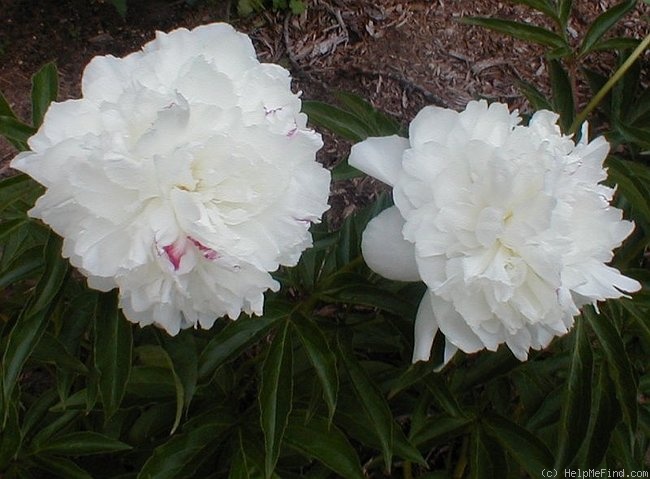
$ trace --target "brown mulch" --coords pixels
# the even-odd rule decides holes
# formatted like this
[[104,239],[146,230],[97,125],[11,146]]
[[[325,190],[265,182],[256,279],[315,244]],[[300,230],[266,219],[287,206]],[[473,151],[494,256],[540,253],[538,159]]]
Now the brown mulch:
[[[232,5],[225,1],[202,1],[191,7],[181,0],[130,0],[128,15],[124,21],[108,2],[95,0],[0,0],[0,89],[21,118],[29,118],[30,77],[47,61],[56,61],[61,77],[59,100],[78,97],[81,74],[85,65],[94,55],[111,54],[119,56],[135,50],[152,38],[155,30],[168,30],[182,26],[189,28],[214,21],[229,21],[253,39],[261,61],[281,63],[293,72],[296,90],[303,90],[303,97],[333,101],[333,92],[341,90],[358,93],[405,126],[425,104],[435,104],[461,110],[469,100],[479,98],[505,102],[525,113],[530,107],[515,86],[515,79],[522,78],[548,92],[548,80],[542,48],[458,22],[461,17],[474,15],[509,18],[543,26],[545,20],[542,15],[524,6],[493,0],[462,1],[458,0],[383,0],[376,2],[360,0],[306,0],[308,9],[298,16],[269,11],[247,18],[238,18]],[[345,216],[354,206],[371,200],[376,188],[371,181],[334,184],[332,202],[335,217]],[[569,33],[578,41],[596,16],[617,2],[613,0],[576,0]],[[641,38],[648,33],[649,6],[641,3],[619,26],[619,34]],[[346,142],[325,135],[327,143],[319,155],[325,165],[332,166],[343,160],[349,148]],[[16,153],[4,140],[0,140],[0,176],[10,174],[8,163]],[[588,59],[599,69],[611,72],[613,58],[607,54]]]

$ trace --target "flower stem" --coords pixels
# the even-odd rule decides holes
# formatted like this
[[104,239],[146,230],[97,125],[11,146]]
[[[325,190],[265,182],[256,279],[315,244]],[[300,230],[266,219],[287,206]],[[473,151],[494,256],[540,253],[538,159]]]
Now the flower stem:
[[613,87],[622,77],[646,48],[650,45],[650,34],[643,39],[643,40],[614,74],[597,93],[588,104],[576,117],[570,129],[570,133],[576,133],[578,129],[587,118],[591,112],[595,109]]
[[412,470],[412,463],[409,461],[405,461],[403,464],[403,479],[413,479]]

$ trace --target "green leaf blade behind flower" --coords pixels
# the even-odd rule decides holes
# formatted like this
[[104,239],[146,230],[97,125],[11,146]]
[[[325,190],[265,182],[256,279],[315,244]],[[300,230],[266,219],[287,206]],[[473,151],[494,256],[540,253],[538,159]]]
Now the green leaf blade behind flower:
[[173,376],[176,389],[177,406],[174,424],[171,433],[172,435],[178,426],[179,426],[183,411],[187,411],[196,389],[198,378],[198,358],[195,341],[191,330],[183,330],[176,336],[172,338],[165,333],[158,331],[156,335],[158,341],[165,353]]
[[280,449],[291,409],[293,392],[293,366],[291,338],[287,333],[289,329],[289,322],[286,321],[274,339],[262,367],[260,393],[259,392],[260,421],[265,441],[265,461],[264,466],[266,479],[271,477],[280,453]]
[[304,414],[296,414],[291,419],[286,429],[285,438],[287,445],[301,454],[314,457],[330,469],[346,479],[364,479],[365,475],[362,471],[357,454],[344,435],[337,427],[329,423],[327,419],[314,416],[306,425],[304,421]]
[[112,417],[119,407],[125,394],[131,371],[132,361],[132,350],[133,342],[131,325],[120,313],[117,306],[117,298],[115,293],[106,293],[101,295],[97,305],[94,326],[94,359],[95,367],[99,373],[99,388],[106,420]]
[[27,149],[27,140],[37,131],[31,126],[25,124],[13,117],[5,116],[0,116],[0,135],[4,136],[11,144],[19,150],[22,151]]
[[46,112],[51,102],[56,101],[58,90],[58,72],[54,63],[50,62],[43,66],[32,78],[32,90],[31,94],[32,106],[32,123],[35,128],[40,127]]
[[624,16],[636,6],[636,0],[626,0],[609,9],[600,15],[593,21],[584,37],[580,47],[579,54],[582,56],[588,54],[602,37]]
[[295,316],[292,320],[292,325],[299,337],[306,351],[310,361],[319,379],[323,392],[323,396],[328,407],[329,415],[331,421],[336,409],[339,383],[336,361],[336,356],[329,347],[328,342],[316,323],[310,319],[304,316]]
[[584,308],[583,314],[598,338],[607,359],[607,365],[616,388],[616,393],[623,413],[623,417],[630,430],[636,429],[638,415],[637,388],[632,365],[626,351],[625,345],[617,328],[611,318],[603,314],[597,315],[591,306]]
[[466,24],[479,26],[511,36],[522,40],[540,44],[551,48],[560,49],[570,48],[562,37],[550,31],[540,27],[526,24],[509,20],[481,17],[463,17],[460,21]]
[[544,469],[550,469],[553,464],[553,456],[546,446],[537,437],[527,430],[515,423],[505,418],[498,416],[491,416],[483,420],[486,432],[491,436],[516,460],[519,465],[531,475],[531,477],[535,477]]
[[573,336],[575,341],[572,353],[571,363],[565,396],[563,403],[561,421],[559,429],[558,450],[556,456],[555,469],[561,470],[570,465],[579,450],[582,443],[586,440],[591,411],[591,399],[593,368],[593,355],[583,318],[577,318]]
[[291,310],[291,306],[286,304],[265,304],[265,314],[261,317],[244,317],[228,323],[205,347],[199,357],[199,378],[204,379],[218,369],[222,364],[231,359],[258,340],[278,321],[288,316]]
[[131,449],[129,445],[99,433],[90,431],[79,431],[70,433],[57,437],[49,439],[44,445],[40,446],[35,453],[40,454],[44,453],[68,456],[80,456],[123,451]]
[[195,425],[182,433],[176,434],[154,449],[153,453],[145,463],[139,473],[136,479],[177,479],[185,468],[198,460],[203,455],[203,451],[211,447],[211,444],[221,437],[223,433],[230,428],[232,421],[228,420],[229,415],[224,411],[216,416],[221,419],[211,419],[200,425]]
[[366,125],[353,114],[342,109],[323,102],[312,100],[302,102],[302,111],[308,115],[310,122],[318,126],[322,127],[343,138],[355,142],[359,142],[371,136],[371,132]]
[[386,400],[372,381],[368,374],[354,356],[351,346],[343,339],[339,337],[338,344],[339,356],[351,381],[351,385],[357,398],[368,416],[379,439],[386,468],[390,470],[392,460],[393,438],[393,430],[394,426],[391,412]]
[[[45,266],[44,271],[35,288],[33,303],[28,304],[10,331],[4,347],[1,367],[2,375],[2,393],[3,405],[9,404],[20,373],[25,363],[38,343],[44,332],[52,310],[63,287],[68,273],[68,262],[61,257],[61,239],[51,232],[43,255]],[[7,414],[8,410],[6,408],[2,414]]]
[[550,60],[548,63],[551,86],[553,93],[553,108],[560,116],[559,123],[564,133],[568,134],[575,117],[575,105],[570,77],[560,61],[561,60]]

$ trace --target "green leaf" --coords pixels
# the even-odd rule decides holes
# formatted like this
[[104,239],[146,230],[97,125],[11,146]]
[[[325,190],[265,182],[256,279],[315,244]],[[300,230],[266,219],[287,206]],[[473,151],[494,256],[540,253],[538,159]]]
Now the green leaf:
[[15,404],[11,403],[7,405],[6,419],[4,424],[0,423],[0,471],[5,471],[10,462],[15,458],[20,448],[22,438],[21,435],[21,430],[19,422],[18,413]]
[[32,89],[31,93],[32,107],[32,122],[34,127],[37,128],[41,125],[44,116],[51,102],[56,101],[58,90],[58,74],[57,69],[54,63],[50,62],[43,66],[32,78]]
[[265,304],[266,311],[263,317],[244,317],[228,323],[206,346],[199,357],[199,378],[205,378],[227,361],[231,359],[265,335],[276,322],[289,314],[290,310],[288,306],[281,305],[274,309],[268,304]]
[[553,95],[553,101],[554,111],[560,114],[560,124],[564,133],[568,132],[575,116],[575,107],[571,83],[569,76],[559,60],[550,60],[548,63],[550,79]]
[[332,181],[337,181],[346,180],[358,177],[364,175],[361,171],[349,165],[347,161],[342,161],[331,170],[332,177]]
[[593,21],[583,39],[579,52],[580,56],[585,55],[591,51],[593,46],[599,41],[602,36],[606,33],[625,15],[636,6],[636,0],[626,0],[609,9],[600,15]]
[[359,463],[359,459],[354,449],[337,427],[329,423],[327,419],[319,417],[313,417],[310,422],[304,425],[303,414],[296,414],[288,424],[285,434],[285,443],[290,447],[303,455],[314,457],[330,469],[346,479],[362,479],[366,478]]
[[4,95],[0,91],[0,116],[4,116],[14,118],[16,118],[16,115],[9,104]]
[[266,358],[262,367],[262,376],[259,396],[260,416],[260,421],[265,440],[265,477],[270,479],[279,455],[282,442],[292,404],[293,386],[293,378],[292,351],[291,338],[287,333],[290,323],[286,321],[272,342]]
[[24,123],[13,117],[7,116],[0,116],[0,135],[3,136],[19,150],[24,150],[26,149],[25,145],[27,141],[36,131],[36,129]]
[[561,23],[562,29],[566,30],[569,18],[571,14],[573,4],[573,0],[557,0],[558,13],[558,17]]
[[517,3],[526,5],[530,7],[543,13],[550,18],[558,22],[558,17],[556,12],[553,6],[546,0],[513,0]]
[[363,123],[372,136],[388,136],[400,133],[400,125],[394,120],[376,109],[368,102],[360,96],[347,92],[338,92],[336,95],[337,100]]
[[648,180],[650,180],[650,169],[643,165],[611,157],[607,159],[608,173],[609,178],[618,185],[618,189],[629,202],[635,213],[641,216],[646,224],[650,224],[650,201],[648,185]]
[[543,443],[535,436],[525,429],[513,422],[499,416],[492,416],[484,419],[485,430],[491,436],[517,461],[517,463],[533,477],[537,477],[542,469],[551,469],[553,462],[553,456]]
[[188,465],[198,460],[202,455],[204,450],[224,433],[232,424],[232,417],[224,413],[218,419],[214,419],[192,428],[180,434],[176,434],[160,446],[156,447],[152,454],[142,468],[137,477],[139,479],[174,479],[181,477],[179,473]]
[[31,357],[35,360],[47,363],[56,364],[58,368],[65,371],[69,371],[82,374],[86,374],[88,370],[82,362],[68,352],[60,341],[50,333],[46,332],[41,338],[38,344],[34,350]]
[[62,288],[69,269],[68,262],[62,258],[61,254],[62,246],[62,239],[54,233],[50,233],[44,252],[45,269],[41,278],[36,287],[35,294],[35,301],[29,307],[28,314],[35,314],[47,309],[51,308],[55,298],[58,295]]
[[583,314],[596,334],[604,351],[610,373],[616,387],[616,391],[626,424],[632,431],[636,429],[638,411],[637,410],[637,387],[634,376],[633,369],[626,351],[625,345],[616,326],[611,319],[603,315],[596,315],[592,307],[584,307]]
[[246,454],[244,448],[241,429],[238,432],[238,447],[236,447],[234,453],[230,468],[228,479],[251,479],[251,476]]
[[328,130],[334,134],[350,141],[358,142],[370,137],[372,133],[364,123],[351,113],[323,102],[311,100],[306,100],[302,102],[302,111],[307,114],[311,123]]
[[46,266],[42,276],[36,286],[34,294],[35,301],[28,305],[11,329],[6,344],[1,366],[2,380],[3,404],[9,404],[11,396],[15,387],[20,373],[25,362],[38,343],[46,327],[49,315],[64,284],[68,269],[68,263],[60,257],[61,245],[61,239],[51,232],[44,254]]
[[[337,411],[336,418],[336,422],[349,436],[365,445],[375,449],[381,449],[381,443],[375,431],[371,425],[370,420],[354,398],[348,397],[351,400],[342,401],[342,405]],[[426,462],[418,450],[405,436],[400,427],[393,427],[393,442],[395,455],[405,460],[426,466]]]
[[550,31],[540,27],[509,20],[480,17],[462,17],[461,22],[467,24],[480,26],[523,40],[559,49],[569,47],[563,38],[556,34]]
[[621,410],[617,403],[615,387],[607,368],[603,366],[600,370],[598,385],[593,389],[594,395],[593,407],[589,411],[592,418],[588,433],[585,439],[585,450],[584,459],[582,463],[586,468],[601,464],[609,445],[614,430],[621,418]]
[[411,443],[417,446],[425,445],[430,446],[447,442],[451,439],[467,432],[470,426],[475,420],[471,418],[467,418],[439,416],[431,416],[421,423],[411,429]]
[[470,437],[469,452],[469,461],[470,473],[469,478],[474,479],[486,479],[490,478],[501,479],[507,477],[507,465],[504,457],[503,450],[494,444],[494,440],[479,426],[474,428]]
[[95,314],[94,331],[94,361],[95,367],[99,373],[99,389],[105,414],[105,419],[108,420],[117,411],[125,393],[131,370],[132,356],[132,332],[131,325],[120,313],[117,306],[117,299],[115,293],[105,293],[100,296]]
[[632,38],[620,37],[615,37],[617,38],[612,38],[598,41],[592,48],[591,46],[591,51],[603,51],[616,50],[621,51],[635,48],[640,44],[640,40]]
[[179,424],[184,410],[187,411],[195,392],[198,378],[198,357],[194,337],[191,330],[184,330],[174,337],[170,337],[164,333],[156,332],[157,339],[166,354],[169,366],[173,376],[177,394],[177,406],[175,420],[170,434],[173,434]]
[[562,414],[559,428],[558,451],[556,455],[555,469],[561,470],[570,465],[585,439],[591,414],[591,400],[593,365],[593,356],[583,318],[577,318],[573,336],[575,341],[573,348],[571,364],[564,401],[562,408]]
[[49,474],[53,474],[63,479],[93,479],[89,473],[80,467],[72,460],[63,457],[49,456],[44,455],[36,457],[36,463]]
[[431,375],[426,378],[425,383],[427,388],[441,408],[444,411],[451,416],[458,417],[465,417],[466,413],[462,409],[442,376],[438,375]]
[[77,456],[123,451],[131,449],[129,445],[96,432],[87,431],[69,433],[65,435],[49,439],[46,443],[40,446],[34,454],[40,454],[44,453],[56,455]]
[[319,299],[328,302],[344,303],[349,304],[362,305],[373,307],[399,315],[407,318],[414,317],[416,311],[417,305],[405,301],[397,295],[380,287],[370,284],[361,283],[354,281],[358,276],[354,275],[338,276],[335,286],[319,293],[318,294]]
[[301,315],[292,316],[292,325],[301,341],[318,377],[323,390],[323,395],[328,407],[330,420],[333,417],[336,407],[339,384],[336,362],[336,357],[330,348],[327,340],[315,322],[309,318]]
[[543,93],[530,83],[526,82],[522,80],[515,80],[516,85],[529,102],[533,108],[533,109],[538,110],[546,109],[547,110],[552,110],[553,108],[549,100],[545,97]]
[[338,344],[340,353],[339,357],[342,361],[346,371],[350,378],[352,388],[358,400],[368,416],[379,439],[384,460],[387,469],[390,470],[392,459],[393,418],[390,409],[386,400],[380,392],[378,388],[372,381],[367,373],[355,358],[350,345],[345,343],[339,336]]

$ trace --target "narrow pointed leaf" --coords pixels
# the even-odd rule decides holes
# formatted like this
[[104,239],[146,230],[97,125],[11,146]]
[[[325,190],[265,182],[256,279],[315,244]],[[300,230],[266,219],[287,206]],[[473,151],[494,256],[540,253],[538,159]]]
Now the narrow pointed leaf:
[[208,343],[199,357],[199,378],[204,378],[211,374],[224,363],[234,357],[262,337],[279,320],[287,316],[290,311],[289,307],[280,306],[273,311],[267,304],[264,316],[260,317],[245,317],[231,322]]
[[304,424],[303,415],[296,415],[289,423],[286,430],[285,439],[288,446],[304,455],[314,457],[330,469],[346,479],[364,479],[365,475],[363,473],[355,450],[336,426],[330,424],[327,419],[319,417],[313,417],[309,423]]
[[531,475],[531,477],[535,477],[544,469],[550,469],[553,464],[553,456],[541,440],[519,425],[502,417],[495,416],[484,419],[485,428],[486,432],[490,435],[516,460],[519,465]]
[[49,474],[53,474],[57,477],[64,479],[93,479],[89,473],[80,467],[73,461],[64,457],[59,457],[53,456],[44,455],[36,457],[37,464]]
[[583,318],[577,318],[573,334],[575,341],[573,349],[571,363],[565,396],[563,403],[561,420],[559,428],[558,449],[556,456],[555,469],[561,470],[570,465],[585,439],[591,413],[591,400],[593,365],[593,357],[592,352]]
[[596,334],[607,358],[607,364],[614,383],[616,387],[616,391],[625,421],[631,430],[636,429],[638,411],[637,396],[637,388],[631,363],[627,354],[625,346],[618,330],[610,318],[604,315],[596,315],[592,307],[586,307],[583,314]]
[[636,0],[625,0],[604,12],[593,21],[583,39],[580,49],[580,55],[584,55],[590,52],[592,48],[604,34],[608,32],[618,21],[636,6]]
[[561,23],[561,28],[566,29],[568,22],[569,17],[570,17],[573,5],[573,0],[557,0],[558,4],[558,16]]
[[543,13],[552,19],[558,21],[558,17],[556,12],[553,6],[546,0],[513,0],[517,3],[523,4],[528,6]]
[[23,366],[25,362],[36,346],[45,330],[50,311],[53,307],[57,297],[63,287],[68,270],[68,263],[60,256],[61,241],[59,237],[51,233],[44,252],[45,269],[41,278],[36,286],[34,294],[35,299],[20,316],[10,331],[3,354],[1,367],[2,375],[2,395],[4,404],[8,404]]
[[550,77],[553,94],[553,101],[554,111],[560,114],[560,122],[563,132],[567,133],[572,123],[575,116],[575,107],[571,83],[569,76],[559,60],[550,60],[548,63]]
[[323,392],[323,396],[328,407],[330,419],[333,417],[336,407],[339,384],[336,363],[336,357],[330,348],[325,337],[316,324],[309,318],[302,316],[296,316],[292,322],[293,327],[300,339],[319,379]]
[[58,92],[58,72],[54,63],[50,62],[43,66],[32,78],[32,90],[31,94],[32,106],[32,121],[35,128],[38,128],[41,124],[46,111],[52,101],[56,100]]
[[564,39],[558,35],[544,28],[514,21],[501,19],[480,17],[463,17],[460,22],[484,27],[491,30],[506,34],[519,39],[547,46],[553,48],[564,48],[568,47]]
[[319,101],[310,100],[302,102],[302,111],[307,114],[311,123],[324,128],[339,136],[351,141],[357,142],[365,139],[372,134],[368,127],[354,115],[344,110]]
[[350,346],[339,338],[339,357],[342,361],[344,367],[350,378],[352,388],[363,408],[370,419],[374,429],[380,441],[383,456],[387,469],[390,469],[392,458],[393,418],[388,404],[376,385],[373,383],[368,374],[354,356]]
[[614,430],[621,419],[621,410],[617,403],[615,386],[606,367],[602,367],[600,371],[598,384],[594,391],[594,407],[590,410],[592,419],[589,431],[585,440],[586,444],[584,459],[582,463],[587,467],[600,464],[604,458],[608,448]]
[[73,456],[78,456],[123,451],[131,449],[129,445],[96,432],[88,431],[70,433],[59,437],[52,438],[39,447],[36,453],[39,454],[46,453],[51,454]]
[[4,136],[9,141],[19,150],[23,150],[26,148],[21,148],[36,131],[33,127],[25,124],[13,117],[0,115],[0,135]]
[[196,388],[198,377],[198,358],[195,341],[191,330],[184,330],[176,336],[172,338],[161,332],[157,332],[156,336],[166,354],[173,377],[177,393],[177,407],[174,424],[171,433],[173,433],[180,423],[183,411],[188,409]]
[[16,118],[16,115],[9,104],[4,95],[0,91],[0,116],[5,116],[9,117]]
[[516,84],[519,89],[529,102],[535,110],[543,110],[541,109],[551,110],[553,109],[551,104],[549,100],[536,87],[530,83],[520,80],[516,80]]
[[99,373],[99,390],[103,405],[106,419],[110,418],[117,410],[125,393],[131,370],[132,356],[132,332],[131,325],[120,313],[117,307],[117,299],[115,293],[105,293],[100,296],[95,316],[94,337],[95,367]]
[[182,433],[176,434],[155,449],[153,453],[145,463],[137,477],[139,479],[177,479],[186,466],[198,460],[206,449],[211,447],[211,443],[218,440],[232,425],[232,418],[224,413],[219,420],[211,420],[199,425],[195,425]]
[[273,341],[263,365],[260,391],[259,395],[260,415],[260,420],[265,442],[265,477],[270,478],[278,458],[292,403],[293,385],[292,354],[291,338],[288,334],[289,322],[287,321],[280,329]]

